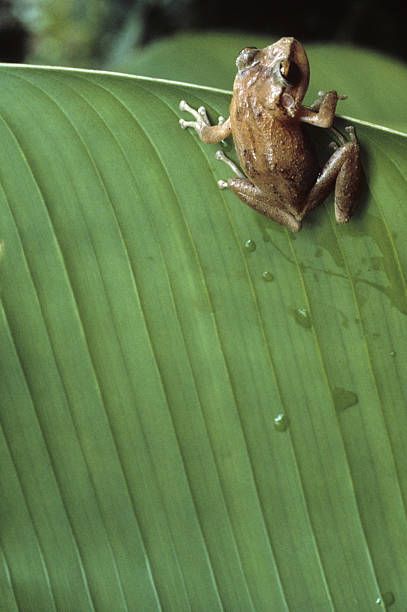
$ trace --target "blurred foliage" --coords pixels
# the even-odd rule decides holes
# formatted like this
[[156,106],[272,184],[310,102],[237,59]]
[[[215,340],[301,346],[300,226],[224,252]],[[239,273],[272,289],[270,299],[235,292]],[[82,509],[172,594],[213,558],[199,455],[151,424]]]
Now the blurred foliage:
[[187,6],[193,4],[190,0],[160,0],[156,1],[144,0],[133,2],[125,0],[42,0],[14,0],[12,11],[14,17],[20,20],[30,34],[31,43],[27,60],[31,63],[100,67],[117,60],[131,49],[142,46],[152,38],[165,34],[175,29],[181,15],[185,15]]
[[[340,6],[336,6],[334,18],[331,10],[326,10],[326,0],[316,0],[312,4],[293,0],[289,3],[257,3],[255,7],[241,10],[230,0],[208,0],[204,3],[190,0],[0,0],[0,25],[2,42],[12,46],[17,43],[22,47],[11,56],[7,49],[0,48],[1,61],[22,61],[22,54],[29,63],[59,64],[99,68],[117,61],[130,50],[139,49],[151,41],[176,32],[190,29],[228,31],[244,30],[256,32],[267,37],[290,34],[306,42],[315,41],[345,42],[366,46],[393,54],[405,59],[407,55],[407,42],[403,31],[404,21],[400,18],[400,6],[397,0],[389,0],[385,3],[374,0],[342,0]],[[25,53],[25,42],[14,35],[16,25],[23,29],[29,41],[29,50]],[[8,34],[10,27],[14,29],[12,35]]]
[[14,7],[14,13],[25,25],[31,33],[31,46],[29,58],[30,62],[39,63],[88,65],[97,54],[99,38],[102,34],[108,11],[108,2],[101,0],[88,0],[84,3],[80,0],[16,0]]
[[0,0],[0,61],[9,62],[19,62],[24,61],[27,53],[28,33],[23,24],[13,14],[11,8],[11,2],[7,0]]

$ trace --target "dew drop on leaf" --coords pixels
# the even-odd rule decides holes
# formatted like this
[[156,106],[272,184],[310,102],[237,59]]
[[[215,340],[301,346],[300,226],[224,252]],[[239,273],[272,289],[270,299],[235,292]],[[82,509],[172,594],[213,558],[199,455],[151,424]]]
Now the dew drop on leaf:
[[301,308],[296,309],[294,313],[295,319],[301,326],[308,329],[312,327],[312,321],[310,316],[309,313],[306,308],[301,307]]
[[281,413],[274,418],[274,426],[277,431],[286,431],[288,427],[288,419],[285,414]]
[[269,271],[265,271],[262,273],[262,277],[264,281],[269,282],[273,280],[273,274]]
[[247,251],[252,252],[256,250],[256,244],[254,240],[250,239],[249,239],[245,241],[244,246]]
[[381,596],[377,597],[376,602],[376,604],[380,605],[383,604],[386,608],[394,604],[395,602],[395,598],[393,593],[391,592],[386,592],[381,595]]

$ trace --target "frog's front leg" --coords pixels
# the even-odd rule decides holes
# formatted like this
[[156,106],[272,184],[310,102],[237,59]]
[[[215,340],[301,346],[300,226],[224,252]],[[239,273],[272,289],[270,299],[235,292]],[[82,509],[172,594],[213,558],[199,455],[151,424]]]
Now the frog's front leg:
[[319,127],[328,128],[332,126],[335,115],[338,100],[346,99],[346,96],[338,95],[336,91],[330,91],[326,93],[319,91],[319,98],[309,107],[301,107],[299,115],[299,119],[302,121]]
[[329,159],[320,173],[314,185],[311,189],[306,199],[304,207],[301,214],[302,219],[307,212],[313,209],[324,200],[335,184],[335,215],[338,223],[344,223],[348,222],[351,216],[353,207],[359,190],[361,175],[361,171],[359,147],[352,125],[345,128],[349,136],[349,142],[342,137],[340,146],[334,144],[335,151]]
[[184,129],[188,127],[194,128],[203,142],[206,143],[217,143],[230,136],[231,132],[230,120],[229,118],[225,120],[223,117],[219,117],[218,121],[218,125],[211,126],[206,110],[203,106],[199,107],[197,110],[188,105],[185,100],[181,100],[179,106],[180,110],[190,112],[196,120],[192,121],[187,121],[181,118],[179,121],[180,126]]

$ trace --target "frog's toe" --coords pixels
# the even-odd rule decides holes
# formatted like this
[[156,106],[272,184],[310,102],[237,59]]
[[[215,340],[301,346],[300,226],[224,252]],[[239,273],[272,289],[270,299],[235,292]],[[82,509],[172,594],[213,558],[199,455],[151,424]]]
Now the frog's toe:
[[204,106],[200,106],[202,107],[199,107],[197,112],[199,113],[200,119],[204,124],[209,126],[210,124],[209,118],[207,114],[206,108]]
[[203,115],[197,110],[190,106],[185,100],[181,100],[179,103],[179,109],[182,111],[188,112],[189,113],[194,117],[196,121],[205,121],[205,119]]
[[328,147],[334,151],[335,151],[339,148],[338,144],[334,141],[331,141],[328,146]]
[[355,142],[356,142],[356,134],[354,126],[350,125],[344,128],[348,136],[350,141]]
[[345,212],[341,211],[337,208],[335,212],[336,212],[336,220],[338,224],[345,224],[349,222],[351,217],[350,216],[348,212]]
[[187,121],[183,119],[179,119],[179,125],[180,125],[182,129],[186,129],[188,127],[192,127],[196,129],[198,124],[197,123],[196,121]]
[[244,178],[243,174],[234,162],[227,157],[221,150],[217,150],[215,154],[215,158],[219,161],[222,161],[228,165],[234,173],[234,174],[240,178]]
[[302,227],[302,221],[301,219],[293,218],[290,222],[288,226],[290,230],[294,233],[296,233],[300,231]]

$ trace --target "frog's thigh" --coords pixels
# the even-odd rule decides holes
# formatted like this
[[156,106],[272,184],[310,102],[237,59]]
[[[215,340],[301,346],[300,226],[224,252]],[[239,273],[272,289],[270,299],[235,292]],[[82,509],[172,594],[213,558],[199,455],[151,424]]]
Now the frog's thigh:
[[338,223],[346,223],[352,214],[352,210],[357,194],[360,182],[360,173],[359,148],[356,140],[351,140],[338,148],[331,156],[318,177],[314,185],[307,196],[304,208],[302,212],[302,218],[310,210],[314,208],[324,200],[335,183],[335,215]]
[[267,196],[263,193],[261,189],[252,183],[248,179],[242,178],[231,178],[227,180],[227,187],[233,191],[242,201],[257,211],[295,232],[301,228],[301,224],[290,212],[275,207]]

